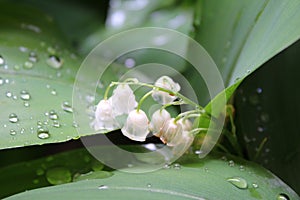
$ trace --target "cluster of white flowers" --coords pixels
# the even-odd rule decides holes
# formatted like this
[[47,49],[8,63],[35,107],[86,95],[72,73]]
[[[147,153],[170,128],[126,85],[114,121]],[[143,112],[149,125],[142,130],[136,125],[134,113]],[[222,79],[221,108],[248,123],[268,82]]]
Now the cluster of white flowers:
[[[93,126],[95,130],[104,130],[109,131],[121,128],[123,135],[135,141],[144,141],[150,132],[161,139],[166,144],[170,146],[175,146],[185,141],[194,139],[191,133],[192,129],[192,124],[187,115],[182,114],[172,118],[169,112],[165,108],[172,105],[176,105],[174,100],[179,99],[177,102],[184,102],[181,95],[178,93],[180,89],[180,85],[172,80],[170,77],[162,76],[152,85],[136,81],[132,82],[127,81],[123,82],[113,82],[107,89],[103,99],[98,104],[95,113],[95,119]],[[150,121],[145,112],[140,108],[143,101],[150,95],[157,102],[163,106],[152,114]],[[138,85],[152,88],[152,90],[142,97],[138,104],[137,103],[133,92],[129,85]],[[122,126],[117,120],[117,116],[126,115],[127,117],[126,121]],[[108,98],[107,97],[109,89],[117,84],[117,86],[113,91],[112,97]]]

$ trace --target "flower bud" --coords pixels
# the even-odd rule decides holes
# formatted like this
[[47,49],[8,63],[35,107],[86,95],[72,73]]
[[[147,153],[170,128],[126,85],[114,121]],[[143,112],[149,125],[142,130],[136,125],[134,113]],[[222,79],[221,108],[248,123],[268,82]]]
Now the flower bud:
[[94,129],[97,130],[109,130],[107,131],[113,130],[118,128],[118,124],[115,120],[113,114],[113,109],[110,101],[108,100],[101,100],[98,104],[95,113],[95,120],[93,123]]
[[164,109],[160,110],[160,109],[153,113],[149,127],[150,131],[152,131],[153,135],[160,137],[160,131],[164,124],[167,120],[171,119],[169,112]]
[[149,132],[148,128],[148,124],[149,122],[147,117],[144,111],[140,110],[139,111],[135,110],[134,110],[129,113],[128,117],[124,126],[121,130],[124,136],[125,136],[132,140],[139,141],[145,141],[146,137],[147,136]]
[[[158,87],[160,87],[169,90],[173,92],[177,92],[180,90],[180,86],[179,84],[174,82],[170,77],[166,76],[162,76],[156,81],[154,85]],[[177,97],[170,94],[166,92],[160,91],[157,89],[155,89],[152,94],[153,99],[160,104],[164,105],[170,103],[174,101]]]
[[126,84],[123,84],[119,85],[114,89],[113,94],[111,97],[111,103],[112,101],[114,115],[116,116],[124,114],[127,114],[134,109],[137,105],[137,103],[135,99],[135,96],[131,88]]

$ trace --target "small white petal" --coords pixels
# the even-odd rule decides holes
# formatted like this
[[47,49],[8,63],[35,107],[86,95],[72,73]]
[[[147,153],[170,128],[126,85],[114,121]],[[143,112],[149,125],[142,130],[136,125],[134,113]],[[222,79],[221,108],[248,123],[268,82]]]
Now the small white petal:
[[[179,84],[174,82],[170,77],[166,76],[162,76],[156,81],[154,85],[162,88],[167,89],[173,92],[177,92],[180,90],[180,86]],[[152,94],[153,99],[157,102],[163,105],[170,103],[176,99],[178,97],[170,95],[169,93],[157,90],[154,90]]]
[[151,121],[149,127],[149,128],[155,136],[160,137],[160,131],[164,124],[167,120],[171,119],[169,112],[164,109],[160,110],[160,109],[156,111],[152,114]]
[[137,105],[134,94],[132,90],[128,85],[124,84],[120,85],[118,85],[116,89],[113,91],[113,95],[110,97],[113,107],[113,111],[115,116],[121,115],[123,114],[127,114],[134,109]]
[[161,133],[160,139],[165,143],[170,146],[172,146],[176,145],[178,138],[180,138],[182,134],[183,130],[181,124],[177,122],[176,123],[174,118],[172,118],[166,121],[161,129]]
[[124,126],[121,130],[124,136],[128,137],[129,139],[137,141],[145,141],[146,137],[148,134],[149,133],[148,126],[149,121],[144,111],[140,110],[139,111],[135,110],[134,110],[129,113],[128,117]]

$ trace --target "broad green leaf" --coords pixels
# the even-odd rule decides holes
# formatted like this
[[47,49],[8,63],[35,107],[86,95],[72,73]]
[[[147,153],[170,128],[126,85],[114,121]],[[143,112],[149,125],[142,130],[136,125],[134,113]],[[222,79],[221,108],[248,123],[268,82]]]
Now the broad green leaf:
[[196,17],[194,22],[195,26],[195,38],[208,52],[212,57],[217,65],[223,77],[225,85],[227,87],[235,83],[235,80],[242,79],[259,67],[265,62],[285,48],[297,40],[300,36],[300,11],[300,2],[297,0],[286,1],[276,0],[247,0],[243,1],[235,0],[226,0],[222,1],[214,0],[202,0],[197,2]]
[[[91,199],[234,199],[277,199],[279,195],[291,199],[300,199],[290,188],[274,175],[255,164],[229,157],[230,160],[226,161],[226,157],[219,157],[211,157],[201,160],[198,158],[193,157],[194,162],[185,166],[184,165],[176,164],[151,173],[135,174],[116,172],[111,177],[104,179],[85,180],[74,183],[66,184],[38,189],[22,193],[12,196],[7,199],[66,199],[80,199],[84,198]],[[191,159],[187,162],[191,163]]]
[[[40,159],[29,161],[19,163],[0,168],[1,177],[0,178],[0,184],[1,190],[0,199],[26,190],[48,186],[54,184],[65,183],[77,180],[88,179],[92,177],[103,178],[111,176],[111,172],[107,172],[101,171],[103,169],[104,165],[99,162],[88,153],[86,149],[79,149],[54,155],[46,156]],[[92,171],[98,172],[93,175],[89,173]],[[15,176],[18,180],[18,184],[16,184]],[[61,171],[64,174],[60,174]]]
[[[240,85],[235,98],[235,103],[237,114],[236,122],[238,127],[238,132],[242,143],[243,143],[249,159],[254,160],[271,170],[286,181],[292,187],[299,193],[300,191],[300,178],[298,171],[300,166],[299,125],[300,110],[299,103],[300,94],[299,93],[299,65],[300,41],[294,44],[265,64],[262,69],[257,71]],[[268,138],[257,158],[257,149],[264,138]]]

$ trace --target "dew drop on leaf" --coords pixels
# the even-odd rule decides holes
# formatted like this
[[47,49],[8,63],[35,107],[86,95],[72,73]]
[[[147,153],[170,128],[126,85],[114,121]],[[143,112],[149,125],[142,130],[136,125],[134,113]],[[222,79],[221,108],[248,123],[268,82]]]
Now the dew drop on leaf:
[[7,91],[6,93],[6,97],[10,98],[14,95],[9,91]]
[[48,114],[49,118],[49,119],[53,120],[57,120],[59,117],[57,113],[53,110],[50,110]]
[[148,183],[147,186],[147,188],[151,188],[152,186],[152,184]]
[[55,96],[56,94],[57,96],[57,93],[55,89],[53,89],[52,91],[51,89],[51,94]]
[[46,62],[50,67],[57,69],[61,68],[63,64],[63,62],[58,56],[52,55],[50,56],[49,57]]
[[236,187],[240,189],[246,189],[248,186],[247,181],[244,179],[240,177],[231,177],[233,178],[228,178],[227,181]]
[[52,124],[52,126],[56,128],[60,128],[61,126],[62,125],[58,122],[60,121],[54,120]]
[[0,55],[0,66],[4,65],[5,63],[5,62],[4,58]]
[[24,90],[23,89],[20,93],[20,98],[23,100],[30,100],[31,96],[28,91]]
[[72,178],[72,176],[71,171],[64,167],[54,167],[56,168],[49,169],[46,173],[46,178],[49,183],[53,185],[57,185],[65,183],[71,182]]
[[232,160],[231,159],[228,163],[228,164],[230,167],[234,167],[235,165],[234,161]]
[[38,128],[37,133],[38,138],[42,139],[46,139],[50,137],[50,134],[48,129],[44,128]]
[[17,132],[13,129],[10,130],[10,135],[12,135],[12,136],[16,135]]
[[64,101],[62,104],[62,109],[67,112],[72,113],[73,112],[73,108],[72,107],[68,101]]
[[289,196],[283,193],[282,193],[277,196],[277,200],[288,200],[291,198],[287,197]]
[[11,113],[9,116],[9,120],[11,123],[15,123],[19,121],[19,120],[18,116],[14,113]]
[[252,183],[253,188],[258,188],[259,187],[257,183]]
[[32,63],[36,63],[38,60],[37,54],[34,52],[30,52],[29,57],[29,61],[34,62]]
[[179,163],[175,163],[173,167],[175,169],[181,169],[181,165]]
[[103,190],[104,189],[108,189],[108,186],[104,185],[100,185],[98,188],[98,189]]
[[26,101],[22,104],[26,107],[29,107],[30,105],[28,101]]
[[0,87],[2,84],[3,86],[5,82],[4,81],[2,77],[0,77]]
[[32,69],[33,67],[33,63],[29,61],[26,61],[23,65],[24,68],[27,69]]

